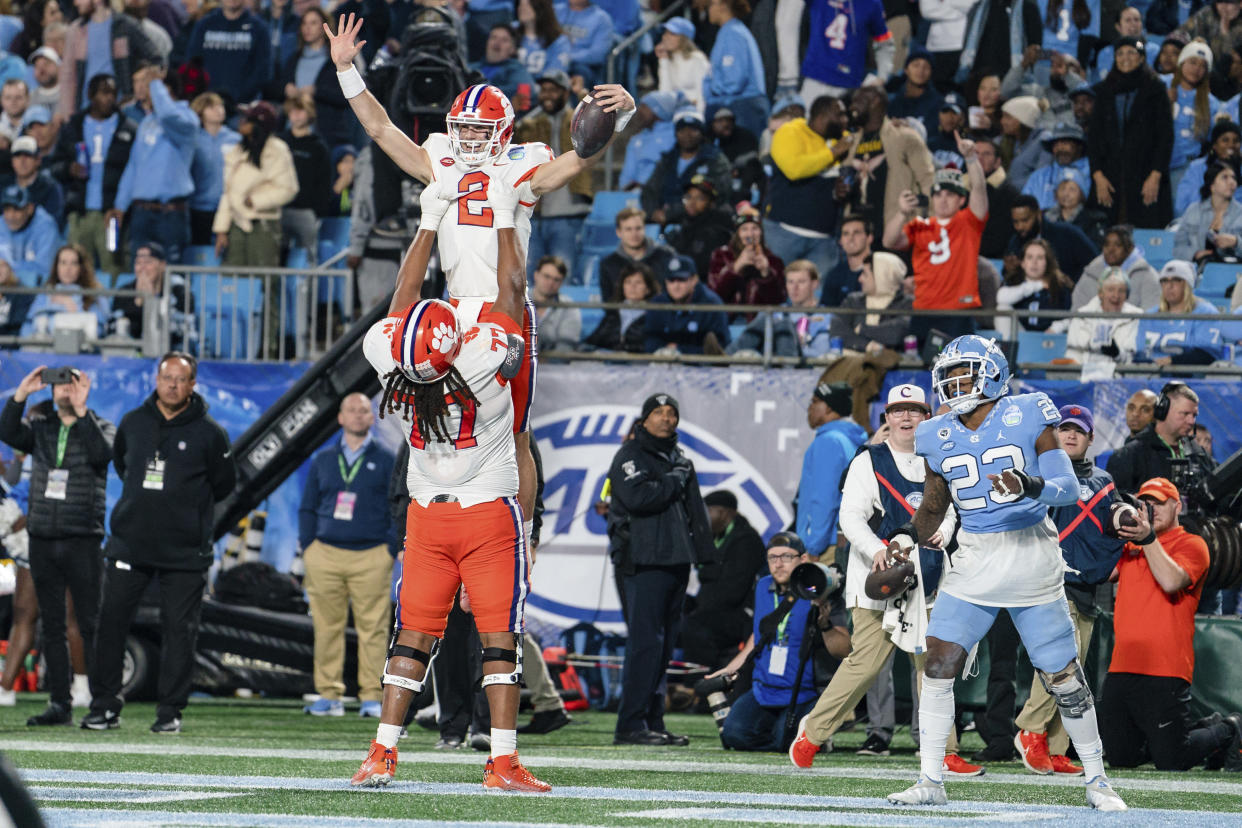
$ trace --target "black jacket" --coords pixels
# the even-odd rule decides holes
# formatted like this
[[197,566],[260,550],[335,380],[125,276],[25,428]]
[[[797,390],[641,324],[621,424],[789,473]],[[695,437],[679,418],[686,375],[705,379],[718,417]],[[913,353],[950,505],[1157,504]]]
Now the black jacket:
[[712,534],[696,476],[692,470],[684,486],[674,468],[675,461],[688,462],[674,441],[659,441],[639,426],[634,438],[623,444],[614,457],[610,470],[612,497],[608,519],[611,554],[615,563],[627,572],[637,565],[672,565],[706,563],[716,558]]
[[743,615],[748,607],[752,608],[756,579],[768,573],[765,545],[758,533],[740,513],[735,518],[730,531],[716,550],[716,560],[702,564],[697,570],[701,586],[697,596],[695,613],[739,613]]
[[[831,315],[829,333],[830,338],[841,338],[845,348],[864,352],[868,343],[874,340],[894,350],[902,348],[904,337],[909,331],[911,317],[907,315],[887,315],[879,317],[878,325],[866,324],[866,313],[850,315],[840,313]],[[846,296],[840,307],[866,311],[865,296],[861,291],[855,291]],[[897,295],[890,302],[886,309],[912,310],[912,300],[904,295]]]
[[[1088,127],[1091,140],[1088,145],[1088,156],[1092,173],[1102,172],[1114,189],[1111,207],[1100,207],[1108,214],[1110,224],[1128,224],[1142,228],[1165,228],[1172,219],[1172,193],[1168,173],[1174,137],[1173,121],[1167,91],[1151,69],[1139,70],[1146,73],[1133,95],[1124,125],[1120,123],[1120,95],[1115,82],[1107,77],[1095,86],[1096,102]],[[1152,171],[1161,172],[1157,201],[1151,205],[1143,205],[1141,187]],[[1092,201],[1098,204],[1098,197],[1092,184]]]
[[[316,130],[328,147],[354,143],[353,123],[354,118],[336,76],[336,69],[332,60],[328,59],[323,64],[315,79],[313,96],[316,107]],[[283,65],[278,67],[268,88],[266,97],[270,100],[284,100],[286,84],[294,83],[301,49],[297,49],[288,56]]]
[[[1148,480],[1157,477],[1163,477],[1178,484],[1173,468],[1173,455],[1171,449],[1156,432],[1154,422],[1130,439],[1109,458],[1106,471],[1112,476],[1118,492],[1133,494]],[[1215,467],[1215,463],[1198,444],[1189,438],[1181,438],[1179,447],[1181,454],[1199,467],[1200,472],[1209,471]]]
[[596,329],[583,342],[595,348],[633,353],[645,353],[645,338],[646,334],[645,313],[633,321],[623,332],[620,312],[616,310],[607,310]]
[[682,197],[686,188],[695,176],[705,176],[715,188],[718,202],[727,198],[732,188],[732,172],[728,158],[714,144],[703,142],[695,156],[679,175],[680,150],[677,146],[662,155],[641,193],[640,199],[642,208],[650,215],[662,207],[667,211],[666,221],[677,222],[684,216]]
[[51,402],[47,401],[32,407],[28,421],[22,422],[24,405],[10,398],[0,414],[0,440],[17,450],[31,455],[33,461],[26,529],[32,537],[55,539],[70,537],[103,537],[105,530],[107,463],[111,460],[116,427],[90,410],[69,428],[62,468],[69,472],[65,500],[45,498],[50,468],[55,468],[61,422]]
[[697,273],[703,282],[707,281],[712,254],[718,247],[728,244],[734,232],[733,220],[728,213],[721,209],[710,208],[692,218],[683,214],[679,226],[665,226],[664,232],[670,246],[677,252],[691,257],[694,261]]
[[328,147],[321,136],[314,132],[297,138],[288,130],[279,135],[288,145],[292,155],[299,187],[297,196],[286,207],[290,209],[312,209],[317,216],[328,215],[334,195],[332,189],[333,177],[324,173],[332,167]]
[[663,287],[664,275],[668,263],[676,253],[669,245],[646,239],[646,252],[643,258],[636,260],[624,253],[620,246],[613,252],[601,260],[598,277],[601,302],[619,301],[624,297],[618,294],[621,270],[626,264],[641,263],[651,269],[659,286]]
[[1009,240],[1013,233],[1011,211],[1012,205],[1020,193],[1007,179],[998,186],[988,185],[987,190],[989,213],[988,219],[985,225],[980,244],[980,256],[991,259],[1003,259]]
[[[205,570],[213,563],[212,537],[215,504],[230,493],[236,484],[236,470],[227,434],[207,413],[207,404],[194,392],[186,409],[168,421],[157,407],[155,394],[122,418],[114,443],[113,462],[124,487],[112,513],[107,557],[141,566],[179,570]],[[147,488],[144,484],[148,474],[148,467],[157,456],[163,460],[162,489]]]
[[[77,157],[77,144],[84,141],[84,120],[87,115],[87,110],[81,110],[71,116],[59,133],[56,143],[44,164],[53,179],[60,182],[64,191],[64,211],[66,216],[85,212],[87,179],[77,178],[71,174],[71,168]],[[102,209],[107,209],[114,203],[122,174],[127,164],[138,127],[136,122],[118,110],[118,123],[104,160]]]

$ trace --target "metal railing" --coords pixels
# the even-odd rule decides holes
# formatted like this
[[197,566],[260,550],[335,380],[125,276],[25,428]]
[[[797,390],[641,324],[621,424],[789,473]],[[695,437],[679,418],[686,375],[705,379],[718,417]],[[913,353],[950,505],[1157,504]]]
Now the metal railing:
[[[644,36],[689,5],[687,0],[676,0],[662,10],[657,17],[643,25],[613,47],[609,52],[606,59],[605,76],[607,83],[616,83],[617,67],[617,60]],[[614,142],[610,142],[605,152],[604,171],[605,190],[612,190],[616,176]],[[636,90],[627,90],[632,93]]]

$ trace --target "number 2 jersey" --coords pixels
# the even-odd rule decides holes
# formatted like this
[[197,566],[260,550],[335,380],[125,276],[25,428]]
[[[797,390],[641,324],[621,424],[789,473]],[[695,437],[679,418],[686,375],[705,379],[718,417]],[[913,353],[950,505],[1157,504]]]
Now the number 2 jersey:
[[[454,403],[449,405],[446,421],[450,442],[440,442],[429,432],[423,436],[416,424],[398,414],[401,426],[411,450],[406,483],[411,497],[425,508],[436,494],[455,495],[463,508],[505,497],[515,497],[518,490],[518,474],[513,434],[513,408],[509,384],[499,373],[508,351],[507,333],[520,334],[518,326],[507,316],[488,312],[463,334],[463,344],[454,365],[478,401],[464,408]],[[392,354],[392,332],[400,322],[400,316],[389,316],[373,325],[364,338],[364,353],[384,384],[386,376],[398,366]]]
[[428,154],[433,174],[446,193],[458,192],[460,196],[447,212],[438,230],[438,247],[441,265],[447,275],[448,290],[451,297],[458,299],[477,298],[493,302],[497,295],[496,275],[498,256],[497,238],[487,197],[489,182],[494,178],[502,180],[518,190],[519,204],[515,217],[515,227],[522,252],[528,250],[531,231],[531,216],[538,199],[531,188],[530,182],[538,166],[553,159],[551,148],[541,143],[511,144],[501,156],[478,167],[471,167],[455,161],[448,135],[434,132],[422,146]]
[[1056,427],[1060,421],[1059,411],[1045,393],[1038,393],[1007,396],[999,399],[977,430],[972,431],[964,426],[959,417],[951,412],[936,416],[918,425],[915,438],[915,453],[924,458],[932,471],[941,475],[947,481],[963,530],[974,533],[992,533],[1026,528],[1044,520],[1048,514],[1048,506],[1033,499],[996,493],[988,477],[1012,469],[1038,475],[1038,458],[1035,443],[1046,426]]

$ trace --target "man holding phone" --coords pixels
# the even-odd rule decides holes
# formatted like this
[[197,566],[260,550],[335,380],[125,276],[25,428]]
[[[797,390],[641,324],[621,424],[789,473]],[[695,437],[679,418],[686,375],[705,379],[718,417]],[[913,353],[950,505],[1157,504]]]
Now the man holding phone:
[[[70,367],[51,369],[41,365],[25,377],[0,414],[0,440],[16,450],[31,455],[33,463],[26,528],[29,536],[31,572],[40,610],[50,701],[45,711],[26,720],[29,726],[70,724],[72,720],[69,648],[66,633],[66,587],[71,595],[86,651],[88,673],[93,659],[93,640],[99,601],[101,570],[100,546],[104,535],[107,469],[112,457],[115,426],[86,407],[91,381],[85,374]],[[27,398],[51,386],[53,397],[34,406],[24,421],[23,414]]]

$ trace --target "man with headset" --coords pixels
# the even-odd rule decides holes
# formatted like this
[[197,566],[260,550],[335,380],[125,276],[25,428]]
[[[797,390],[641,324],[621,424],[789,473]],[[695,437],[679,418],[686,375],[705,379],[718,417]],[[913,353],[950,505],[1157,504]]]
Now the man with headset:
[[1144,482],[1154,477],[1176,480],[1184,476],[1174,469],[1190,463],[1190,470],[1203,475],[1215,468],[1215,462],[1193,439],[1198,412],[1199,397],[1185,382],[1173,381],[1163,387],[1154,408],[1154,418],[1151,423],[1128,440],[1107,462],[1107,471],[1113,478],[1118,492],[1135,494]]

